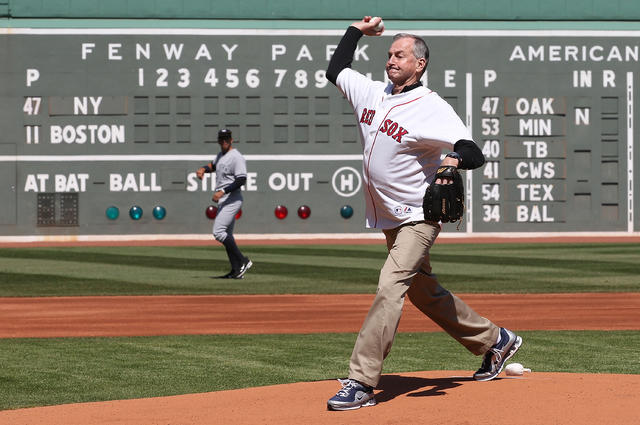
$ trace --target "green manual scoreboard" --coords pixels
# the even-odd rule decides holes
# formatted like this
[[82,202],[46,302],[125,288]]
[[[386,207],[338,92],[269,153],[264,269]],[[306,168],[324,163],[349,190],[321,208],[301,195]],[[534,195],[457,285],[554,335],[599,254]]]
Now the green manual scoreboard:
[[[99,29],[3,29],[0,33],[0,237],[102,235],[185,235],[209,233],[214,213],[212,177],[197,180],[195,170],[216,156],[218,129],[232,129],[236,148],[246,156],[249,176],[243,191],[245,202],[235,230],[241,234],[364,233],[364,184],[355,115],[338,90],[326,80],[324,72],[343,31],[327,30]],[[415,31],[425,38],[432,54],[424,82],[448,101],[468,126],[488,161],[482,168],[467,173],[467,213],[458,231],[450,224],[444,230],[466,234],[586,232],[635,233],[640,228],[634,169],[638,169],[638,155],[633,148],[637,133],[638,65],[640,61],[640,32],[630,31]],[[384,68],[393,31],[382,37],[363,37],[355,54],[353,67],[377,80],[385,80]]]

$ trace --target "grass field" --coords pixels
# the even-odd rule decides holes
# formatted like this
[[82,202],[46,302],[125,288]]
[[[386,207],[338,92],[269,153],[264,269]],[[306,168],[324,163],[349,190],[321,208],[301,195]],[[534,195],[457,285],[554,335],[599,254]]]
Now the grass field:
[[[233,335],[55,339],[0,339],[0,410],[22,407],[89,401],[161,396],[345,377],[348,370],[348,362],[356,334],[316,334],[312,335]],[[640,373],[640,331],[603,332],[590,331],[580,332],[537,332],[518,332],[524,339],[524,346],[514,359],[537,371],[558,371],[586,373]],[[400,333],[386,362],[384,373],[430,370],[469,370],[469,375],[479,367],[481,359],[470,354],[445,333]]]
[[[195,294],[280,294],[375,293],[378,273],[387,255],[382,244],[371,245],[308,246],[245,246],[242,251],[254,261],[249,277],[241,282],[212,279],[228,271],[228,262],[223,247],[85,247],[0,249],[0,296],[124,295]],[[476,293],[618,292],[640,291],[640,246],[636,244],[442,244],[433,248],[431,255],[433,269],[443,286],[455,292]]]
[[[345,375],[356,334],[306,335],[221,335],[115,338],[0,339],[0,409],[89,401],[170,395],[340,377]],[[43,296],[193,294],[374,293],[379,270],[386,256],[383,245],[344,245],[336,246],[247,246],[242,249],[256,264],[242,282],[212,279],[229,270],[222,247],[80,247],[0,249],[0,296]],[[439,244],[432,250],[432,264],[443,285],[458,293],[640,292],[640,247],[636,244],[545,244],[519,245]],[[640,331],[603,332],[597,331],[520,332],[526,343],[516,359],[534,370],[601,373],[640,373]],[[481,362],[443,333],[400,334],[386,363],[384,373],[420,370],[475,370]]]

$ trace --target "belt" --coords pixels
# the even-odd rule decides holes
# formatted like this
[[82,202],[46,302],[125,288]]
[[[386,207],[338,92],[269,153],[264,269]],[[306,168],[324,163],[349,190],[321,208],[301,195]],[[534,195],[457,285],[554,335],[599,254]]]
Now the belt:
[[424,220],[420,220],[418,221],[413,221],[402,224],[400,227],[410,225],[408,226],[413,226],[415,225],[424,223],[429,224],[433,226],[439,226],[440,224],[439,222]]

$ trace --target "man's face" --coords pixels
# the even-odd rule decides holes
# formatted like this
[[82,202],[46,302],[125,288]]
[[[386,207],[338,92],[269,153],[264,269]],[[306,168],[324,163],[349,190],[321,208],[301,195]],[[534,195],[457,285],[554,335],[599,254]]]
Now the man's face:
[[218,142],[219,145],[222,153],[227,153],[231,147],[232,141],[232,139],[230,138],[227,138],[223,139],[219,139]]
[[388,60],[386,64],[386,71],[389,79],[395,85],[403,85],[408,82],[412,84],[419,80],[418,76],[424,68],[426,61],[423,59],[417,59],[414,55],[413,51],[414,45],[414,41],[412,38],[404,37],[393,42],[389,49],[388,56]]

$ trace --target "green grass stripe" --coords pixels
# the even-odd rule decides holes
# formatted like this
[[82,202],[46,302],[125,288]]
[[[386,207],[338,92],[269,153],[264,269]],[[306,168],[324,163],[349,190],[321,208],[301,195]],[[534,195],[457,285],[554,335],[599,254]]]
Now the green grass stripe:
[[[348,361],[357,334],[280,335],[229,335],[96,338],[0,339],[0,410],[67,403],[173,395],[336,378],[347,375]],[[522,348],[514,359],[535,371],[555,372],[640,374],[640,331],[530,331],[518,333],[525,339]],[[481,361],[444,333],[399,333],[383,373],[393,373],[430,370],[476,370]]]
[[[45,248],[0,248],[0,296],[145,295],[168,294],[317,294],[374,293],[380,269],[387,257],[383,243],[368,245],[329,245],[243,246],[242,251],[253,260],[254,266],[242,281],[214,279],[230,270],[223,246],[212,242],[212,246],[178,247],[67,247]],[[441,283],[454,292],[479,293],[617,292],[640,291],[640,246],[636,244],[438,244],[431,250],[431,264]]]

